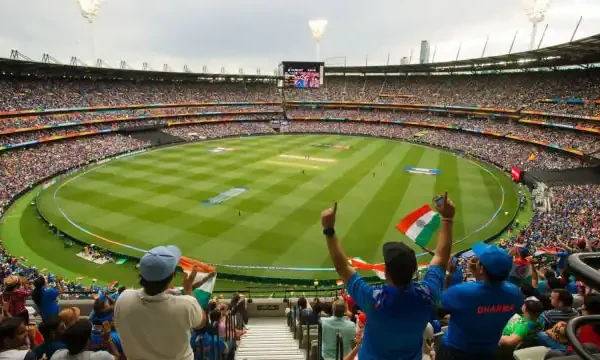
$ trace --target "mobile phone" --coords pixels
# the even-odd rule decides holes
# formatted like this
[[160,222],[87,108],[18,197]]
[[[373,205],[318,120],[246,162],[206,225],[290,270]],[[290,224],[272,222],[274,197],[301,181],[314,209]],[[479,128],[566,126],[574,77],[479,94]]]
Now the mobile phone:
[[442,207],[444,204],[444,196],[442,195],[436,195],[438,196],[434,197],[434,203],[437,205],[435,206]]

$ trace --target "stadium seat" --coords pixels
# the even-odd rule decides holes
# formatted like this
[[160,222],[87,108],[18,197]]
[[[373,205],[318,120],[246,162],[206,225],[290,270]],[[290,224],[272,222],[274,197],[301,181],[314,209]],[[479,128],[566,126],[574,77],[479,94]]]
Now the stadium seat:
[[302,338],[299,342],[299,345],[301,349],[307,349],[308,345],[307,343],[308,341],[312,342],[312,341],[317,339],[318,337],[318,329],[316,328],[311,328],[309,333],[308,334],[308,329],[305,329],[303,333]]
[[513,356],[515,360],[543,360],[550,349],[546,347],[542,346],[537,346],[535,347],[531,347],[514,351]]

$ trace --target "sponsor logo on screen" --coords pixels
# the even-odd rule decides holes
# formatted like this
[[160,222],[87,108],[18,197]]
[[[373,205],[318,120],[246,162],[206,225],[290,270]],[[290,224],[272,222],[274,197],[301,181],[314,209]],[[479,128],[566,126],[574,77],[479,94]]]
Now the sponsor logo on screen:
[[405,167],[405,171],[414,174],[433,175],[439,175],[441,171],[437,169],[416,168],[414,168],[416,167]]
[[220,204],[230,199],[240,195],[249,190],[245,187],[235,187],[208,199],[203,201],[204,206],[205,205],[215,205]]

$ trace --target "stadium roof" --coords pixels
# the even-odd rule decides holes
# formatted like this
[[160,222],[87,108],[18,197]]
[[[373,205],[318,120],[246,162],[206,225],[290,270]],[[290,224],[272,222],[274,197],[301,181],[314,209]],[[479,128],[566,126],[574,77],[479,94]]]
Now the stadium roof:
[[253,81],[270,80],[274,80],[275,76],[271,75],[237,74],[218,74],[183,72],[170,72],[150,70],[126,69],[102,67],[80,66],[9,59],[5,58],[0,58],[0,73],[9,74],[27,75],[58,77],[77,77],[126,79],[147,80],[184,80],[188,81],[216,79]]
[[419,73],[486,71],[498,71],[516,69],[547,68],[593,64],[600,63],[600,34],[574,41],[536,50],[517,53],[464,60],[423,64],[389,65],[377,66],[352,66],[348,67],[340,66],[324,68],[326,73]]
[[[555,68],[580,65],[584,67],[594,64],[600,64],[600,34],[567,43],[561,44],[532,51],[473,59],[425,64],[420,64],[369,66],[325,66],[325,73],[330,75],[343,74],[432,73],[473,72],[513,70],[540,68]],[[231,74],[210,74],[187,72],[169,72],[149,70],[142,70],[66,65],[62,64],[0,58],[0,72],[6,74],[45,76],[104,78],[147,80],[169,80],[204,81],[212,79],[255,81],[263,81],[277,79],[275,75]]]

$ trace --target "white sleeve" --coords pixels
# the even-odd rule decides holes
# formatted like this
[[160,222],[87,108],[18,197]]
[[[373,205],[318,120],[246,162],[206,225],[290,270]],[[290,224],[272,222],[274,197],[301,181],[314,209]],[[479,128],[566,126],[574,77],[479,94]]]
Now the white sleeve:
[[201,307],[196,299],[192,296],[185,295],[177,298],[185,298],[185,300],[188,304],[187,309],[187,314],[189,319],[190,328],[195,329],[200,327],[203,321],[205,316],[204,311]]
[[90,354],[90,360],[113,360],[115,359],[113,355],[106,351],[98,351]]

